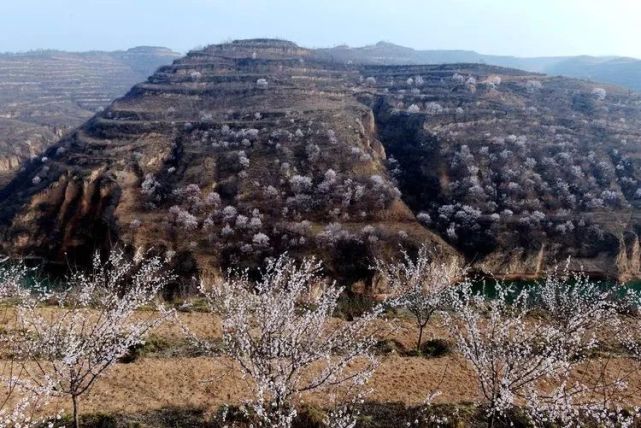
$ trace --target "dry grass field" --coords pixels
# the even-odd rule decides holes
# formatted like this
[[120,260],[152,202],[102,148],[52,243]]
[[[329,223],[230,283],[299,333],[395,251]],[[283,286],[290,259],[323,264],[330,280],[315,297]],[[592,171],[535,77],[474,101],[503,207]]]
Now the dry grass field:
[[[118,416],[119,425],[100,425],[106,422],[97,422],[97,426],[200,426],[215,415],[223,405],[240,405],[243,401],[251,399],[251,380],[242,377],[236,364],[225,357],[204,355],[184,335],[183,326],[200,336],[215,340],[221,339],[221,327],[219,318],[207,312],[178,312],[177,319],[170,319],[152,332],[143,348],[138,350],[133,361],[117,364],[80,400],[83,415],[101,415],[99,419]],[[437,316],[428,324],[424,341],[428,343],[446,343],[445,350],[438,347],[425,348],[425,354],[418,356],[414,353],[416,330],[412,320],[404,314],[396,314],[388,319],[379,320],[375,329],[380,332],[380,343],[376,352],[381,363],[367,386],[369,391],[365,399],[368,405],[395,410],[395,418],[406,418],[416,406],[421,406],[429,395],[439,392],[433,403],[439,405],[457,406],[464,409],[483,399],[473,370],[456,350],[442,317]],[[628,387],[622,394],[623,400],[629,406],[641,406],[641,367],[624,353],[607,332],[601,332],[605,342],[587,363],[576,370],[575,377],[585,383],[598,382],[604,372],[608,378],[624,374]],[[328,406],[328,394],[313,396],[306,396],[301,404],[321,408]],[[50,412],[70,411],[68,400],[55,398],[47,407]],[[375,416],[364,416],[364,426],[390,426]],[[13,309],[9,308],[5,310],[3,331],[12,329]],[[193,421],[174,422],[172,418],[177,414],[179,419],[191,415]],[[149,313],[141,310],[140,317],[147,317]],[[43,308],[42,311],[55,311],[60,309]]]

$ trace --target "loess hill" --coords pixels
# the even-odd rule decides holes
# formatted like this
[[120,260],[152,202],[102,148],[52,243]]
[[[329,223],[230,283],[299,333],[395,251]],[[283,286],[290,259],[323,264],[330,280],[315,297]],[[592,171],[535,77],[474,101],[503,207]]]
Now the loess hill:
[[120,242],[167,253],[179,269],[212,272],[231,265],[254,265],[264,258],[286,250],[295,255],[315,254],[324,259],[332,276],[347,283],[370,277],[371,258],[395,255],[400,246],[411,249],[428,242],[465,258],[475,269],[491,274],[522,277],[539,275],[546,268],[572,255],[572,265],[596,274],[623,279],[639,277],[641,258],[638,240],[641,223],[641,97],[619,88],[483,65],[375,66],[328,60],[325,55],[279,40],[247,40],[206,47],[166,66],[46,151],[45,158],[27,162],[22,172],[0,192],[4,250],[12,254],[42,257],[48,260],[85,259],[94,249]]
[[22,162],[36,156],[57,140],[68,130],[80,125],[116,98],[127,92],[131,86],[143,80],[159,66],[169,63],[179,55],[165,48],[139,47],[125,51],[72,53],[57,51],[40,51],[12,54],[0,54],[0,185],[8,182]]

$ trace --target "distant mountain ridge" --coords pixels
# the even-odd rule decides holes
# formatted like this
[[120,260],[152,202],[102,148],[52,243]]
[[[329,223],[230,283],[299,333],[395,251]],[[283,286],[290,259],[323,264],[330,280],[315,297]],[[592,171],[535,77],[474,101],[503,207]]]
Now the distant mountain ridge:
[[[109,51],[69,52],[54,50],[39,50],[20,53],[0,53],[0,116],[50,126],[55,125],[76,126],[89,117],[98,109],[107,105],[115,98],[125,93],[133,84],[143,81],[159,67],[170,63],[181,55],[166,48],[142,46],[122,51]],[[71,109],[78,119],[72,124],[67,120],[68,114],[59,121],[60,112],[43,110],[42,105],[50,106],[65,103],[65,109]]]
[[480,63],[518,69],[533,72],[578,78],[622,86],[635,90],[641,90],[641,60],[633,58],[611,56],[597,57],[591,56],[525,57],[486,55],[474,51],[462,50],[418,50],[385,42],[380,42],[374,45],[358,47],[339,46],[327,49],[319,49],[318,53],[328,59],[341,62],[349,62],[376,65],[410,65],[433,64]]
[[66,131],[79,125],[89,118],[97,111],[107,106],[116,98],[126,93],[131,86],[144,80],[160,66],[169,64],[180,55],[166,48],[142,46],[123,51],[107,52],[100,51],[82,52],[67,52],[55,50],[41,50],[19,53],[0,53],[0,184],[10,179],[23,161],[36,156],[63,135]]

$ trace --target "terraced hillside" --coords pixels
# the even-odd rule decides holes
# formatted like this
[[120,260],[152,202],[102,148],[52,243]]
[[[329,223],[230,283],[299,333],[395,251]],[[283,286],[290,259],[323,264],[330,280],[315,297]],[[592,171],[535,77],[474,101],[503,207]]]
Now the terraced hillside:
[[38,125],[11,119],[0,119],[0,184],[9,182],[24,160],[29,159],[36,156],[43,151],[46,147],[54,142],[61,134],[56,129],[52,129],[46,126]]
[[639,209],[641,198],[639,167],[641,116],[641,99],[618,87],[603,88],[581,81],[484,66],[411,67],[361,67],[361,72],[376,79],[375,94],[360,95],[360,99],[372,108],[377,119],[378,135],[390,156],[395,158],[399,166],[398,180],[403,199],[425,224],[459,250],[480,270],[503,275],[538,276],[548,266],[572,256],[575,268],[622,278],[639,276]]
[[20,161],[40,152],[69,129],[75,128],[91,117],[94,113],[125,93],[134,84],[144,80],[160,66],[169,63],[179,55],[167,49],[141,47],[119,52],[100,52],[72,53],[53,51],[44,51],[15,54],[0,54],[0,117],[2,121],[0,133],[0,184],[6,181],[5,177],[11,175]]
[[34,161],[0,194],[5,249],[15,254],[28,254],[61,261],[66,257],[83,259],[93,249],[118,242],[165,251],[183,271],[197,268],[207,272],[235,264],[252,265],[281,251],[322,256],[334,277],[346,282],[369,278],[371,258],[394,255],[400,246],[413,248],[427,241],[462,255],[477,269],[500,275],[531,276],[569,255],[591,272],[623,278],[639,276],[639,157],[641,122],[641,99],[615,87],[599,88],[584,82],[480,65],[408,66],[368,66],[332,63],[288,41],[251,40],[207,47],[163,68],[47,151],[45,159]]

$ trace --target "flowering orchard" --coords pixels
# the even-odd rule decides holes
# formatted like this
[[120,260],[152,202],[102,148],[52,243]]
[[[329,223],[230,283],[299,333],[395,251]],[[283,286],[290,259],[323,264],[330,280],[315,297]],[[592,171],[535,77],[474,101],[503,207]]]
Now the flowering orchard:
[[[89,270],[73,270],[58,288],[46,289],[33,278],[34,272],[22,264],[0,264],[0,294],[6,326],[16,326],[3,333],[3,392],[7,394],[0,412],[0,427],[81,426],[80,405],[95,385],[111,375],[115,366],[142,344],[161,323],[176,324],[184,339],[196,344],[201,354],[214,366],[224,361],[250,385],[241,406],[231,401],[213,418],[227,426],[298,427],[305,420],[309,397],[323,397],[321,425],[331,427],[357,427],[367,418],[367,402],[378,372],[384,365],[386,356],[379,351],[379,344],[398,333],[391,325],[407,311],[418,329],[415,350],[399,356],[424,359],[421,349],[423,333],[442,321],[444,328],[430,333],[446,334],[458,361],[463,361],[478,388],[477,421],[491,427],[514,423],[517,414],[532,426],[582,426],[627,427],[639,423],[639,412],[628,399],[637,392],[630,380],[638,375],[641,360],[637,295],[598,284],[581,274],[569,272],[567,268],[551,272],[536,284],[519,290],[498,281],[491,298],[478,290],[459,261],[424,247],[414,253],[402,253],[399,261],[374,261],[374,271],[388,288],[384,302],[374,303],[348,321],[337,317],[346,289],[328,281],[320,261],[311,258],[297,260],[287,255],[269,259],[260,271],[233,269],[220,278],[201,278],[197,297],[205,303],[201,319],[211,320],[194,330],[159,297],[163,288],[174,279],[162,258],[114,250],[104,257],[96,255]],[[418,413],[408,407],[399,417],[410,426],[450,426],[458,416],[435,413],[434,389]],[[51,404],[67,402],[68,416]],[[205,333],[209,329],[218,331],[218,336]],[[383,311],[391,305],[397,312]]]

